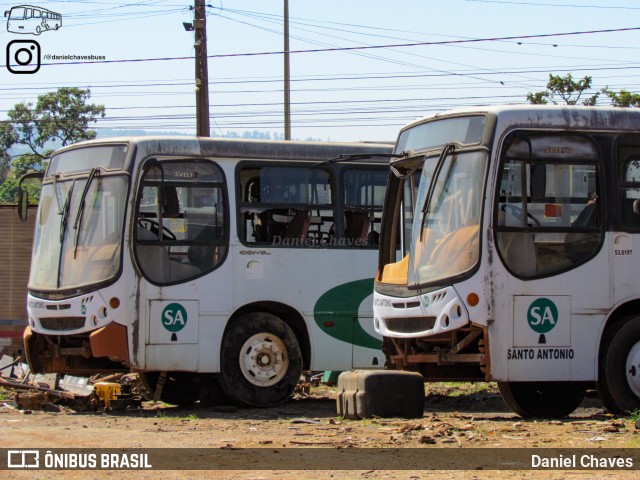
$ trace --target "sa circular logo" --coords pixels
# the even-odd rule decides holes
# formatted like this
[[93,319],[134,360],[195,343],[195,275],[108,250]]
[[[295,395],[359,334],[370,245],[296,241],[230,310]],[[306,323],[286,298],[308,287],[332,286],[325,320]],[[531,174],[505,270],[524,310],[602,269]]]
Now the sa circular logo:
[[171,332],[178,332],[185,327],[188,319],[186,310],[180,303],[171,303],[164,308],[162,314],[162,323],[165,329]]
[[550,331],[555,327],[558,321],[558,310],[556,305],[550,300],[546,298],[537,298],[530,306],[527,313],[527,319],[530,327],[536,332],[542,334],[548,333]]

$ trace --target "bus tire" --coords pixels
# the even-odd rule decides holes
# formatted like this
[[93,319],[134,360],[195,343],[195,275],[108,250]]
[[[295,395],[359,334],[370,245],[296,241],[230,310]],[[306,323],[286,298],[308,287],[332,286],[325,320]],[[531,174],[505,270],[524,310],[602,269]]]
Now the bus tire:
[[567,416],[579,406],[583,399],[586,391],[585,384],[577,382],[498,382],[498,387],[503,399],[509,408],[519,415],[525,418],[539,417],[550,418],[562,418]]
[[630,317],[604,338],[604,348],[599,367],[598,391],[601,399],[608,410],[615,414],[628,414],[640,408],[640,317]]
[[219,381],[222,388],[230,397],[241,404],[257,407],[267,407],[277,405],[287,400],[292,394],[300,378],[302,370],[302,355],[298,341],[292,329],[281,319],[271,314],[258,312],[247,314],[239,318],[230,325],[222,341]]
[[[165,403],[178,406],[191,406],[198,400],[200,392],[200,384],[197,380],[197,375],[181,372],[168,372],[160,396],[160,400]],[[160,375],[158,372],[139,373],[144,389],[148,392],[144,399],[153,400],[158,379]]]

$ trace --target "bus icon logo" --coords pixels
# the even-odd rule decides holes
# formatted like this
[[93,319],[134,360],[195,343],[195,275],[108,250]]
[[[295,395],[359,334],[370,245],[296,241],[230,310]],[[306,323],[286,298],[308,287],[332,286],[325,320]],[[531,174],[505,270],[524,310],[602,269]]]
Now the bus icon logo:
[[40,7],[27,5],[13,6],[10,10],[4,12],[4,16],[7,17],[7,31],[11,33],[40,35],[43,31],[58,30],[62,25],[62,18],[61,14]]
[[39,468],[40,464],[39,459],[39,450],[7,450],[7,468],[18,468],[22,469],[29,468]]

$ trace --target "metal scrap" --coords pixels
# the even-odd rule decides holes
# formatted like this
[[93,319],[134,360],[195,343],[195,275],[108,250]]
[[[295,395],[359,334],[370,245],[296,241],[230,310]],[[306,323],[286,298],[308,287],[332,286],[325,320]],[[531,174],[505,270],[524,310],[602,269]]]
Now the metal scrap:
[[[0,386],[14,392],[13,405],[18,409],[27,412],[34,410],[42,410],[50,406],[63,405],[78,411],[93,411],[107,407],[112,410],[124,410],[128,408],[141,408],[141,398],[132,391],[132,385],[137,380],[131,376],[122,374],[105,376],[97,376],[90,378],[67,375],[61,376],[57,374],[33,374],[20,357],[14,359],[5,355],[0,360]],[[95,383],[106,380],[120,382],[117,392],[112,393],[108,399],[102,398],[96,394]]]

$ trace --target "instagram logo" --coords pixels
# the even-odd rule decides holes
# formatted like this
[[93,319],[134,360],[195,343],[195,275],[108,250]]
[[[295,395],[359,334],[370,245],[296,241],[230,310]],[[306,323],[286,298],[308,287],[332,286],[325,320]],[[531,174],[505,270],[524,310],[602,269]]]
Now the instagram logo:
[[33,74],[39,70],[41,63],[41,57],[40,46],[37,41],[29,40],[15,40],[8,43],[6,50],[7,55],[6,65],[8,70],[14,74]]

